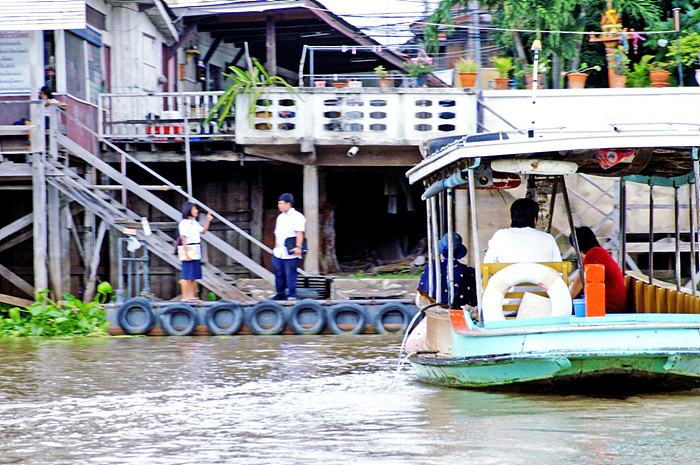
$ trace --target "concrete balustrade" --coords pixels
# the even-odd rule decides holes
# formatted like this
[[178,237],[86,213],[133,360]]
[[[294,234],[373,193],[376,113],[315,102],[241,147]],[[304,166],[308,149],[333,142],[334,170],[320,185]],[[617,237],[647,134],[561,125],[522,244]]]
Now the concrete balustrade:
[[487,90],[482,93],[482,110],[479,116],[477,95],[472,89],[332,88],[297,88],[293,94],[280,87],[261,94],[253,112],[249,112],[248,96],[239,96],[236,106],[237,112],[224,122],[217,134],[217,122],[202,123],[223,92],[135,94],[103,94],[100,98],[100,131],[108,139],[166,140],[205,136],[235,137],[236,142],[243,145],[277,145],[328,146],[347,145],[412,146],[430,138],[476,133],[479,118],[482,132],[526,130],[534,126],[536,130],[556,131],[561,130],[584,132],[606,130],[644,130],[646,124],[676,124],[700,125],[700,88],[696,87],[660,88],[539,90],[535,100],[529,90]]

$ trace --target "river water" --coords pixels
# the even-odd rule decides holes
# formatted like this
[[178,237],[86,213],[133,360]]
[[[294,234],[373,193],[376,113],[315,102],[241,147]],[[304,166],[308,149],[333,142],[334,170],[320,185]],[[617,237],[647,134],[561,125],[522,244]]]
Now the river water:
[[119,337],[100,339],[0,341],[0,464],[279,464],[499,464],[656,465],[697,463],[699,458],[700,392],[610,399],[575,396],[547,396],[485,393],[429,386],[418,382],[408,364],[397,372],[398,335],[368,335],[364,336]]

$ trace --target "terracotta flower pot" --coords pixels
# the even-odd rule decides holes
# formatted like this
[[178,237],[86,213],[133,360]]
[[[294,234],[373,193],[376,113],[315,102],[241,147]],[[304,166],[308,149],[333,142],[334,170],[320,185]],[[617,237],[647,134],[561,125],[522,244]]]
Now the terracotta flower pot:
[[495,78],[496,88],[501,90],[508,89],[509,84],[510,80],[509,78]]
[[649,74],[651,81],[651,87],[664,87],[668,86],[669,72],[665,70],[651,70]]
[[389,88],[393,87],[393,79],[391,78],[379,78],[379,83],[381,88]]
[[473,72],[459,72],[458,74],[460,78],[461,86],[464,87],[475,87],[476,85],[477,73]]
[[627,76],[612,76],[610,79],[609,87],[612,88],[624,88],[627,80]]
[[585,84],[588,76],[586,73],[567,73],[567,77],[569,88],[574,89],[578,89],[585,88]]
[[[544,84],[544,77],[542,74],[538,74],[538,89],[543,89],[544,87],[543,82]],[[529,89],[533,88],[532,87],[533,76],[531,75],[525,75],[528,90]]]

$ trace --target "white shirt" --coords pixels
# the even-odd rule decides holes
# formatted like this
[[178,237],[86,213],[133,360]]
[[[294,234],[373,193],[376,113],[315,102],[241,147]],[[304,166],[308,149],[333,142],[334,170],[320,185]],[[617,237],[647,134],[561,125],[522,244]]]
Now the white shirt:
[[275,238],[275,247],[273,250],[273,255],[278,258],[285,259],[300,258],[300,255],[289,254],[284,244],[285,240],[290,237],[296,237],[297,232],[305,232],[305,228],[306,220],[303,214],[291,207],[289,211],[280,213],[277,218],[274,232]]
[[551,234],[529,227],[521,228],[507,228],[496,231],[490,240],[488,250],[484,258],[484,263],[509,263],[532,262],[561,262],[562,258],[555,239]]
[[44,116],[46,117],[50,117],[51,115],[51,110],[50,106],[53,105],[57,105],[61,103],[60,101],[54,98],[50,99],[41,99],[44,100]]
[[178,226],[179,236],[185,236],[188,244],[199,244],[201,241],[200,233],[202,232],[204,228],[199,222],[192,218],[187,219],[183,219]]

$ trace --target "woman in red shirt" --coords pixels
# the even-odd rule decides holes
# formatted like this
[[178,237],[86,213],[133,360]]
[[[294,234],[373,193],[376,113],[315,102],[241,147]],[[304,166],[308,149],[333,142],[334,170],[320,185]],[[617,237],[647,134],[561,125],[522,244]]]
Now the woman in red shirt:
[[[593,231],[587,227],[584,226],[575,228],[576,235],[583,260],[583,266],[591,264],[602,264],[605,268],[605,286],[606,308],[606,313],[626,313],[627,301],[627,292],[623,275],[619,266],[613,259],[607,250],[601,247]],[[580,275],[572,282],[571,291],[572,298],[577,297],[583,289]],[[573,235],[568,239],[573,246]]]

